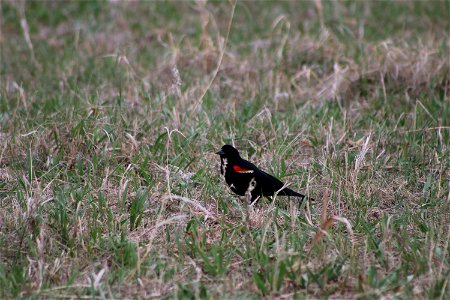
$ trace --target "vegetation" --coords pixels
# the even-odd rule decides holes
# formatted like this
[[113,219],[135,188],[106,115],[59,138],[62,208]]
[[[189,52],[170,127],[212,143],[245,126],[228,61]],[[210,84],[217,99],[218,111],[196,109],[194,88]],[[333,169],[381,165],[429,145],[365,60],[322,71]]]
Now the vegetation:
[[[450,150],[449,1],[350,1],[222,2],[21,1],[1,1],[0,160],[0,298],[10,298],[276,298],[449,299]],[[233,143],[245,158],[317,200],[306,203],[287,198],[263,199],[252,207],[229,191],[219,174],[219,158],[214,154],[224,143]]]

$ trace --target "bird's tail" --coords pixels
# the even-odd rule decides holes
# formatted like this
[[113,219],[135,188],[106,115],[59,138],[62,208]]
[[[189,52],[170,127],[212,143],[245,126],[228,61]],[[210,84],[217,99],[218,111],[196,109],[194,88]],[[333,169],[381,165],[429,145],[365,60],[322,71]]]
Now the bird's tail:
[[279,195],[289,196],[293,196],[301,198],[301,200],[307,199],[312,201],[315,199],[308,197],[306,197],[306,195],[301,194],[292,190],[288,188],[285,188],[279,192]]

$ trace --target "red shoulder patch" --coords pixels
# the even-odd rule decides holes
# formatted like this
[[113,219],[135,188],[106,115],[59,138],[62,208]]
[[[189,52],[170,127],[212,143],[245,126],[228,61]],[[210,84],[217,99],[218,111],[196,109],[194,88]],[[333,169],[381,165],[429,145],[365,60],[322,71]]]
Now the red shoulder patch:
[[241,167],[237,165],[235,165],[234,167],[233,165],[233,170],[238,173],[253,173],[253,170],[249,169],[246,169]]

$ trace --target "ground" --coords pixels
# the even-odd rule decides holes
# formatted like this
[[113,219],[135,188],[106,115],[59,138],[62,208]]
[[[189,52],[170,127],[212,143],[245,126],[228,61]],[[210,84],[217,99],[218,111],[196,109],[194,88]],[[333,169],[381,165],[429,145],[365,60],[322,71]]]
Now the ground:
[[[0,85],[0,298],[236,298],[425,299],[450,299],[449,285],[450,69],[449,1],[265,1],[131,2],[109,1],[27,1],[3,0],[0,5],[1,76]],[[225,143],[236,145],[243,157],[287,183],[290,187],[315,199],[301,203],[294,198],[263,199],[252,207],[232,193],[219,175],[220,160],[214,153]]]

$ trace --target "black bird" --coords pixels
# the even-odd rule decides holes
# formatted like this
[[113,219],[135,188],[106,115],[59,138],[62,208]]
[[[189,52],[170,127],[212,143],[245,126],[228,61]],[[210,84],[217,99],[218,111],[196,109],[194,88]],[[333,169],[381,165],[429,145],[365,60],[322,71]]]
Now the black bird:
[[237,149],[230,145],[224,145],[216,154],[220,155],[221,161],[221,173],[225,178],[226,183],[236,195],[251,197],[251,204],[253,204],[262,196],[268,197],[273,196],[277,191],[280,196],[292,196],[299,197],[303,200],[306,196],[292,190],[287,187],[283,188],[284,184],[279,180],[271,175],[259,169],[253,164],[248,161],[241,158]]

